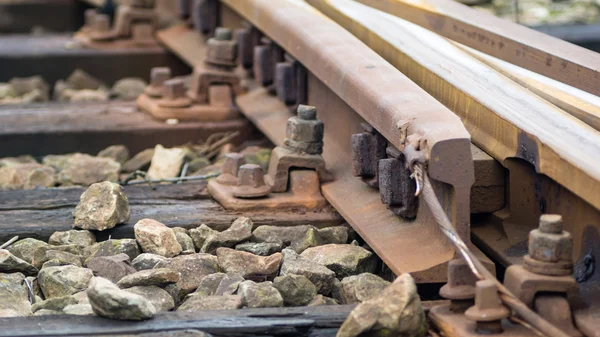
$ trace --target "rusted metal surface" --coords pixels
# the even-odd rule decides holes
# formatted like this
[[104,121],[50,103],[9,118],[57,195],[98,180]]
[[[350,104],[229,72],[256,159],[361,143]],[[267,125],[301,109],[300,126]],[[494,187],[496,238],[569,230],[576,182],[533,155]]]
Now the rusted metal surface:
[[[459,200],[467,200],[473,179],[472,164],[467,164],[471,159],[469,139],[459,121],[437,102],[425,95],[418,100],[405,100],[406,94],[423,95],[422,91],[370,50],[361,46],[356,39],[311,8],[297,1],[284,1],[275,6],[270,6],[268,1],[250,1],[246,2],[222,1],[228,6],[234,9],[281,46],[312,73],[328,84],[318,88],[319,80],[311,82],[311,75],[308,82],[309,94],[308,102],[326,113],[321,117],[327,126],[329,120],[336,126],[343,119],[347,123],[357,118],[347,119],[338,107],[332,107],[334,100],[347,103],[344,109],[353,115],[352,107],[372,124],[395,146],[401,148],[408,139],[427,139],[429,154],[438,163],[458,165],[453,169],[430,165],[429,172],[434,178],[453,186],[451,190],[446,190],[444,200],[452,200],[447,206],[461,234],[468,238],[468,204]],[[355,124],[349,124],[350,129],[337,128],[329,141],[326,130],[324,156],[328,166],[336,178],[336,182],[325,184],[322,188],[324,195],[358,231],[393,270],[399,273],[415,268],[419,270],[431,268],[449,260],[454,253],[432,224],[431,235],[419,235],[428,248],[447,249],[445,253],[419,250],[417,242],[398,244],[399,237],[411,237],[389,234],[411,226],[397,224],[399,220],[381,205],[378,193],[371,194],[375,197],[372,201],[358,200],[352,201],[346,196],[354,193],[366,196],[363,186],[350,184],[351,176],[349,156],[351,134],[357,132],[361,121]],[[360,222],[356,216],[367,208],[375,212],[376,206],[382,207],[382,213],[376,212],[369,214],[389,214],[389,217],[366,220],[362,214]],[[379,226],[388,220],[394,230],[374,229],[367,230],[366,223]],[[446,272],[443,266],[430,280],[444,280]],[[379,79],[382,83],[395,82],[394,88],[376,84],[373,79]],[[417,220],[413,229],[428,227]],[[380,239],[378,232],[387,234],[389,241]],[[431,123],[443,123],[445,127],[435,128]],[[401,90],[405,95],[398,97],[395,90]],[[427,211],[423,210],[422,220],[427,218]],[[311,47],[315,45],[325,46],[317,49]],[[302,22],[311,22],[309,28]],[[446,125],[457,125],[451,128]]]
[[600,56],[596,53],[542,33],[540,33],[520,25],[476,10],[464,5],[448,0],[431,0],[416,2],[405,0],[357,0],[362,3],[392,14],[424,27],[448,38],[506,61],[586,91],[596,95],[600,95],[600,71],[598,67]]
[[263,177],[262,168],[256,165],[245,164],[240,155],[231,154],[227,156],[222,174],[216,179],[209,182],[208,188],[215,199],[228,209],[236,210],[267,209],[289,209],[314,212],[331,209],[320,192],[320,184],[331,179],[321,155],[323,142],[323,123],[316,118],[316,108],[301,105],[298,109],[298,116],[290,117],[286,124],[286,137],[282,146],[278,146],[272,151],[266,177]]
[[66,32],[76,30],[83,22],[80,14],[84,11],[84,6],[75,0],[15,0],[0,2],[0,33],[30,33],[34,27],[42,28],[48,31],[57,32]]
[[158,143],[168,146],[176,146],[191,142],[201,142],[212,133],[232,131],[239,131],[240,135],[234,142],[250,139],[257,136],[248,121],[240,119],[218,122],[190,122],[171,125],[152,119],[149,114],[137,111],[133,102],[71,103],[72,104],[57,103],[35,104],[20,106],[0,106],[0,141],[3,145],[0,151],[0,156],[14,156],[24,154],[36,156],[75,152],[96,153],[110,145],[123,144],[134,154]]
[[363,132],[352,135],[352,152],[353,174],[360,177],[365,183],[374,188],[378,188],[379,184],[379,161],[387,157],[386,151],[387,145],[387,140],[374,128],[367,124],[362,124]]
[[476,322],[475,331],[480,334],[498,334],[503,332],[502,321],[510,316],[510,312],[508,308],[503,305],[498,294],[498,288],[494,282],[490,280],[482,280],[476,282],[475,289],[475,305],[465,310],[465,316],[470,320]]
[[94,50],[68,47],[72,41],[70,35],[53,34],[44,36],[16,35],[10,35],[0,36],[0,81],[7,82],[10,78],[40,75],[49,83],[53,83],[60,79],[65,79],[77,68],[81,69],[93,76],[110,85],[121,78],[132,76],[147,79],[152,67],[165,66],[170,66],[175,76],[188,72],[190,68],[164,49],[159,47],[147,49],[109,50]]
[[448,277],[447,282],[440,290],[440,296],[446,299],[450,300],[450,311],[459,313],[464,311],[473,305],[475,296],[475,284],[478,279],[472,272],[464,259],[452,259],[448,265]]

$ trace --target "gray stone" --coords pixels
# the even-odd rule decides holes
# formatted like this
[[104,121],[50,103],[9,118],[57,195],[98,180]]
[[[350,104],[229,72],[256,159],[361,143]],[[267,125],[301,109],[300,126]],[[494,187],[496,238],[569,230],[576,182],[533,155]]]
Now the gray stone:
[[138,245],[135,239],[113,239],[100,242],[88,247],[84,247],[84,256],[88,260],[94,257],[105,256],[112,256],[124,253],[124,254],[128,255],[131,260],[134,260],[140,253]]
[[142,253],[133,260],[131,264],[137,271],[143,270],[152,269],[156,267],[159,263],[167,261],[168,259],[162,256],[154,254],[146,253]]
[[314,306],[333,305],[338,305],[338,303],[335,299],[319,294],[318,293],[308,305],[309,306]]
[[41,263],[40,269],[51,266],[56,266],[73,265],[79,267],[83,267],[82,260],[82,256],[73,254],[65,251],[53,250],[47,250],[42,260],[34,260],[34,264],[36,267]]
[[242,243],[235,246],[236,250],[248,252],[256,255],[265,256],[271,255],[277,252],[280,252],[283,248],[283,242],[263,242],[259,243],[251,242]]
[[187,234],[183,232],[179,231],[174,231],[177,241],[180,245],[182,249],[181,254],[192,254],[196,252],[194,243],[191,237]]
[[120,164],[109,158],[94,157],[89,155],[76,153],[72,155],[68,158],[64,167],[57,175],[57,180],[60,184],[69,186],[74,185],[92,185],[92,184],[105,181],[114,182],[118,182],[118,175],[120,168]]
[[282,297],[286,306],[304,306],[310,303],[317,294],[316,288],[309,279],[301,275],[290,274],[288,275],[276,277],[273,282],[274,287],[278,290]]
[[322,265],[303,258],[290,249],[285,249],[282,251],[283,255],[283,260],[280,273],[281,276],[292,274],[297,275],[302,275],[309,279],[316,287],[318,293],[327,295],[331,292],[331,288],[335,278],[335,272]]
[[33,254],[32,265],[41,268],[47,262],[52,260],[59,265],[72,264],[81,267],[81,257],[79,254],[83,251],[84,247],[75,245],[64,245],[58,246],[49,245],[37,247]]
[[114,145],[106,148],[100,151],[97,155],[97,157],[103,157],[110,158],[119,163],[122,164],[129,159],[129,150],[123,145]]
[[120,289],[114,284],[105,278],[94,277],[90,282],[87,292],[92,309],[97,315],[113,319],[124,320],[144,320],[152,318],[156,314],[157,310],[149,300],[140,295]]
[[98,79],[80,69],[75,69],[71,74],[66,80],[66,83],[72,88],[78,90],[88,89],[89,90],[97,90],[105,85]]
[[96,183],[92,185],[81,195],[79,203],[73,213],[75,219],[74,223],[74,227],[101,231],[115,227],[118,224],[128,222],[130,215],[130,210],[128,200],[122,190],[120,185],[106,181],[100,183]]
[[88,246],[92,245],[96,243],[96,239],[95,235],[91,232],[87,230],[69,230],[67,231],[59,231],[55,232],[51,235],[49,239],[49,243],[53,245],[71,245]]
[[173,299],[169,293],[161,288],[153,285],[154,286],[135,286],[124,290],[132,293],[137,294],[149,300],[155,308],[159,311],[168,311],[174,308],[175,304]]
[[304,258],[327,267],[335,272],[338,277],[345,277],[362,273],[375,273],[377,266],[377,257],[371,252],[361,247],[348,244],[328,244],[323,246],[313,247],[305,250],[300,256]]
[[0,273],[0,298],[2,299],[0,302],[0,317],[11,317],[28,316],[32,314],[31,307],[29,300],[28,289],[24,283],[25,275],[18,273],[4,274]]
[[288,248],[293,250],[299,254],[311,247],[315,247],[324,244],[323,240],[318,235],[317,229],[313,228],[308,228],[304,233],[293,240]]
[[143,79],[139,78],[132,77],[130,78],[124,78],[117,81],[113,86],[111,90],[112,94],[116,96],[116,98],[124,100],[135,100],[139,95],[143,93],[147,84]]
[[39,187],[51,187],[55,185],[54,177],[55,171],[52,167],[41,165],[37,163],[32,163],[30,164],[22,164],[0,167],[0,189],[16,190],[23,189],[33,189]]
[[256,283],[250,280],[247,280],[239,284],[238,294],[242,296],[244,306],[251,308],[274,307],[279,307],[283,306],[283,299],[281,295],[271,282],[266,282]]
[[157,221],[150,219],[142,219],[137,222],[134,227],[135,237],[142,249],[146,253],[151,253],[167,257],[173,257],[178,255],[181,253],[182,249],[172,229]]
[[173,269],[165,268],[159,268],[155,269],[142,270],[124,277],[116,284],[121,288],[129,288],[137,286],[165,286],[169,284],[180,282],[180,276],[179,272]]
[[164,289],[171,293],[177,303],[179,301],[186,295],[197,289],[203,277],[209,274],[215,273],[220,271],[216,256],[199,253],[197,254],[182,255],[160,262],[157,266],[157,268],[169,268],[177,270],[180,274],[180,281],[173,285],[167,286],[171,289]]
[[33,260],[34,254],[37,249],[41,247],[46,247],[50,245],[45,242],[40,240],[30,238],[25,238],[14,243],[7,248],[7,250],[17,257],[31,264]]
[[124,254],[118,254],[113,256],[101,256],[92,258],[87,261],[86,266],[93,271],[95,276],[102,277],[107,279],[114,283],[116,283],[124,277],[137,271],[130,263],[130,259],[128,255]]
[[178,176],[184,161],[186,151],[181,148],[172,148],[168,149],[159,144],[155,147],[149,170],[148,169],[147,176],[150,179],[156,179],[173,178]]
[[338,302],[342,304],[349,304],[360,303],[380,294],[383,290],[392,283],[387,281],[376,275],[368,273],[363,273],[358,275],[346,277],[342,280],[339,295]]
[[74,154],[65,154],[61,155],[47,155],[43,157],[42,162],[45,166],[46,165],[53,167],[57,172],[63,171],[62,170],[67,167],[68,161],[68,159]]
[[190,230],[190,235],[199,251],[203,253],[214,253],[216,249],[222,247],[231,248],[241,242],[248,240],[252,235],[252,231],[253,223],[249,218],[241,217],[236,219],[228,229],[222,232],[209,229],[206,225],[201,225],[202,229],[194,229]]
[[340,244],[344,244],[348,243],[349,235],[349,228],[345,226],[334,226],[332,227],[328,227],[317,230],[319,236],[323,242],[329,243]]
[[74,304],[66,306],[63,310],[64,315],[65,314],[71,315],[86,316],[94,316],[95,314],[90,303],[80,303],[78,304]]
[[243,304],[241,296],[237,295],[209,296],[201,296],[191,294],[193,295],[188,296],[184,302],[180,305],[177,311],[194,311],[217,310],[232,310],[241,308]]
[[72,296],[62,296],[58,297],[51,298],[41,302],[37,302],[31,306],[32,312],[36,313],[35,312],[42,309],[60,311],[64,309],[67,305],[78,304],[77,300]]
[[396,279],[393,284],[384,290],[377,296],[361,303],[352,311],[337,333],[337,337],[378,336],[420,337],[426,335],[428,328],[426,319],[414,281],[409,274],[403,274]]
[[43,268],[38,275],[38,279],[39,285],[46,299],[71,295],[81,291],[87,288],[89,281],[93,276],[93,272],[89,269],[69,265],[65,266],[60,266]]
[[252,240],[256,242],[282,242],[286,245],[290,245],[292,241],[303,235],[308,229],[313,228],[314,230],[314,226],[308,225],[293,226],[289,227],[264,225],[258,227],[253,231],[252,236]]
[[253,253],[243,252],[228,248],[219,248],[216,252],[220,268],[228,274],[236,274],[241,276],[245,279],[251,279],[259,281],[272,280],[276,275],[279,269],[282,259],[282,253],[277,253],[265,257],[252,254]]
[[37,268],[23,260],[15,256],[8,251],[4,249],[0,249],[0,273],[11,273],[20,272],[28,276],[35,275],[37,274],[38,270]]
[[147,149],[140,152],[130,159],[124,163],[121,167],[121,171],[127,173],[133,172],[137,170],[141,170],[145,169],[149,166],[151,161],[154,154],[154,150],[153,148]]
[[216,273],[205,276],[201,281],[200,284],[196,290],[193,294],[195,296],[212,296],[231,295],[236,293],[238,288],[239,284],[245,280],[242,277],[238,275],[227,274],[223,273]]

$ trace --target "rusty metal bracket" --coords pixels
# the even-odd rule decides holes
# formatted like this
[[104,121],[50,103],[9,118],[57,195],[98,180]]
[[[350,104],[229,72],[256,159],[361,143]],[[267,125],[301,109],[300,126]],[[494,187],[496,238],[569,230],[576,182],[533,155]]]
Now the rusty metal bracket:
[[379,179],[378,175],[379,167],[379,160],[387,158],[386,150],[387,146],[387,140],[373,127],[366,123],[361,123],[361,127],[363,132],[352,135],[351,141],[352,147],[352,153],[353,175],[359,177],[370,186],[374,188],[379,188]]
[[395,214],[407,219],[414,219],[417,215],[419,201],[416,195],[417,187],[416,180],[412,179],[409,163],[405,154],[392,147],[388,147],[386,151],[390,158],[383,159],[379,160],[378,171],[380,196],[383,203]]
[[150,113],[155,117],[161,119],[189,119],[213,121],[236,118],[239,114],[234,105],[234,97],[242,92],[239,76],[234,72],[237,58],[237,42],[232,39],[232,33],[230,29],[218,28],[215,33],[215,37],[207,41],[206,50],[205,65],[196,67],[191,77],[189,90],[186,90],[184,79],[177,79],[169,80],[170,76],[168,69],[160,68],[153,69],[151,75],[151,83],[144,93],[138,97],[137,103],[139,108]]
[[85,47],[95,49],[115,49],[149,47],[155,47],[159,44],[154,36],[158,28],[158,14],[154,9],[154,4],[134,1],[129,5],[122,5],[118,7],[112,26],[108,15],[96,13],[95,9],[90,9],[85,12],[85,21],[84,25],[74,36],[74,40],[79,42]]
[[316,119],[316,108],[301,105],[298,109],[298,117],[289,118],[286,130],[286,142],[290,141],[287,145],[276,147],[272,152],[267,175],[263,176],[262,168],[257,165],[245,164],[242,156],[238,154],[230,154],[226,156],[221,175],[208,183],[208,189],[212,196],[224,207],[233,210],[270,209],[290,209],[313,210],[323,209],[329,205],[320,192],[320,184],[331,179],[321,155],[322,149],[323,123]]

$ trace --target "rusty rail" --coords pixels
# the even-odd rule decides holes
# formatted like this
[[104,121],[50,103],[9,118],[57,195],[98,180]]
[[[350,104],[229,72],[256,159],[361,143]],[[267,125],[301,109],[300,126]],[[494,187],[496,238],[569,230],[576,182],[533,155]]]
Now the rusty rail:
[[[450,245],[436,227],[426,206],[421,208],[415,222],[401,220],[382,205],[379,193],[353,177],[350,167],[350,135],[361,131],[360,124],[364,119],[384,135],[391,144],[400,149],[409,141],[416,141],[426,148],[431,161],[428,174],[435,179],[443,202],[460,234],[469,240],[469,197],[474,178],[469,136],[458,118],[438,102],[346,31],[302,1],[290,0],[278,2],[276,6],[266,0],[236,1],[223,0],[222,4],[235,11],[263,32],[310,71],[308,83],[308,103],[319,108],[319,118],[326,123],[324,158],[336,181],[322,185],[322,192],[329,201],[352,225],[395,273],[412,272],[425,272],[415,276],[420,282],[442,282],[445,278],[445,264],[454,254]],[[252,116],[248,97],[241,97],[237,100],[241,110],[276,143],[283,140],[278,130],[289,114],[284,104],[269,106],[274,110],[256,109],[257,115]],[[254,97],[255,101],[263,104],[269,95],[263,92],[262,97]],[[347,198],[351,194],[361,198]]]

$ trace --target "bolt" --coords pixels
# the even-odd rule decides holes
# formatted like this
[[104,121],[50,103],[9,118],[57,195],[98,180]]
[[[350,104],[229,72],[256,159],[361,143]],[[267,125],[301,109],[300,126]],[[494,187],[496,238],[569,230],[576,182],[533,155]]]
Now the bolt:
[[240,182],[240,185],[255,187],[257,187],[265,185],[264,179],[264,175],[262,169],[259,165],[255,164],[244,164],[239,168],[238,173],[238,178]]
[[299,105],[297,109],[297,114],[300,119],[305,120],[316,120],[316,115],[317,111],[315,107],[311,106],[303,105]]
[[295,94],[295,85],[294,68],[292,64],[285,62],[281,62],[276,64],[275,73],[275,89],[280,100],[284,102],[287,105],[291,105],[295,103],[296,99]]
[[540,216],[539,229],[542,233],[555,234],[559,234],[563,232],[562,216],[554,214],[545,214]]
[[171,100],[187,97],[185,96],[186,92],[184,80],[179,78],[180,79],[171,79],[164,82],[165,88],[166,88],[165,93],[165,98]]
[[274,74],[272,46],[270,45],[259,45],[254,47],[253,67],[253,71],[257,82],[261,85],[265,87],[271,84],[273,81]]
[[245,164],[240,166],[238,172],[238,177],[239,185],[234,188],[233,195],[239,198],[253,198],[265,196],[271,192],[271,187],[266,184],[264,180],[264,174],[262,168],[256,164]]
[[473,300],[475,297],[475,285],[477,281],[477,277],[472,272],[470,268],[464,259],[453,259],[448,264],[448,281],[440,290],[440,295],[445,298],[451,300],[450,310],[454,312],[464,312],[469,307],[473,305]]
[[246,69],[251,69],[253,64],[253,47],[252,34],[251,29],[237,29],[235,32],[237,44],[238,44],[238,63],[242,65]]
[[91,28],[94,27],[94,23],[96,15],[96,9],[87,9],[84,13],[84,18],[85,24],[84,22],[85,27]]
[[324,129],[324,123],[316,118],[316,108],[311,106],[299,105],[297,109],[298,117],[292,117],[288,120],[286,128],[286,138],[283,143],[290,149],[309,154],[321,154],[322,152]]
[[232,37],[233,33],[231,29],[226,27],[217,27],[215,31],[214,38],[218,41],[228,41],[232,40]]
[[567,275],[571,274],[573,265],[572,259],[573,243],[572,237],[570,233],[563,230],[562,217],[558,215],[545,214],[540,217],[539,225],[538,229],[532,230],[529,235],[528,255],[524,259],[524,267],[532,272],[547,275]]
[[214,37],[209,39],[206,44],[206,57],[205,61],[207,64],[230,68],[234,68],[237,57],[237,41],[232,41],[232,30],[228,28],[219,27],[216,28]]
[[178,3],[178,10],[179,14],[182,19],[187,19],[190,15],[191,4],[191,0],[179,0]]
[[106,32],[110,30],[110,19],[108,15],[104,14],[96,14],[94,19],[93,22],[93,30],[97,32]]
[[497,334],[503,332],[502,323],[501,325],[502,320],[510,316],[510,312],[508,308],[503,305],[498,294],[498,288],[495,282],[491,280],[481,280],[476,283],[475,288],[475,304],[465,311],[465,315],[468,319],[476,322],[476,332],[480,334]]
[[217,178],[217,182],[224,185],[238,185],[238,172],[240,167],[245,164],[245,158],[242,154],[236,153],[228,153],[224,155],[224,160],[222,166],[222,172]]
[[145,89],[145,92],[148,96],[157,98],[163,96],[165,89],[164,82],[171,78],[171,72],[170,68],[166,67],[155,67],[151,69],[150,81],[150,85]]

